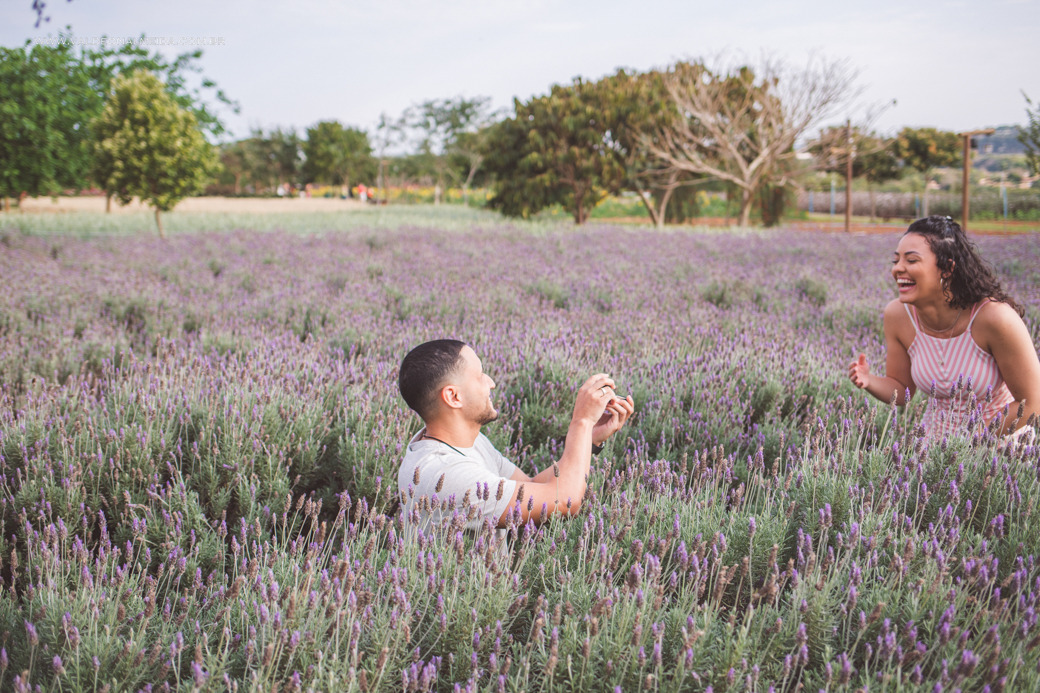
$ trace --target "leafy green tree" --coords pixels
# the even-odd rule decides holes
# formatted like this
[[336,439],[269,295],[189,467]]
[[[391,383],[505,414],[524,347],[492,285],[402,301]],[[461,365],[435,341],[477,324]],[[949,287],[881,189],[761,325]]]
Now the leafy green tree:
[[259,128],[254,130],[249,138],[227,143],[220,146],[220,157],[222,168],[218,176],[218,188],[224,190],[231,189],[236,195],[245,190],[256,193],[271,193],[284,183],[297,184],[300,178],[303,159],[302,143],[300,137],[291,129],[276,128],[267,132]]
[[362,130],[350,127],[345,127],[337,121],[322,121],[307,130],[307,138],[303,146],[305,161],[303,165],[303,177],[308,182],[320,182],[341,185],[349,191],[351,181],[370,179],[375,175],[375,164],[367,134]]
[[[670,165],[655,155],[647,144],[654,142],[654,134],[676,118],[661,72],[635,73],[622,69],[592,85],[604,125],[604,146],[624,170],[622,188],[636,193],[653,221],[659,228],[666,222],[681,222],[696,212],[696,191],[691,186],[704,178]],[[670,207],[672,201],[679,203]]]
[[585,223],[591,210],[606,194],[620,190],[625,174],[624,167],[617,157],[607,151],[605,136],[608,126],[594,86],[577,78],[571,86],[554,86],[549,95],[533,98],[525,104],[515,100],[515,115],[491,127],[486,148],[485,165],[494,178],[491,207],[511,216],[528,216],[551,204],[559,203],[569,210],[577,224]]
[[87,125],[90,117],[101,109],[103,98],[92,86],[89,74],[78,63],[69,43],[60,43],[55,46],[39,45],[11,49],[0,48],[0,179],[0,196],[9,197],[56,194],[65,187],[75,187],[85,181],[88,168]]
[[[498,118],[498,114],[492,110],[490,97],[478,97],[470,99],[461,97],[425,101],[408,109],[402,119],[404,126],[419,132],[417,152],[429,165],[429,171],[438,189],[443,190],[450,182],[461,182],[465,197],[473,180],[484,159],[484,147],[488,131],[487,127]],[[435,195],[435,203],[439,202],[439,195]]]
[[1027,105],[1026,111],[1028,120],[1027,126],[1018,128],[1018,138],[1025,147],[1027,164],[1032,175],[1040,175],[1040,104],[1037,104],[1035,110],[1030,110],[1033,104],[1029,97],[1024,95]]
[[871,202],[871,221],[876,217],[876,187],[883,182],[897,179],[902,175],[903,169],[895,152],[896,144],[893,139],[880,136],[875,132],[866,131],[862,128],[854,126],[848,129],[844,127],[832,127],[824,129],[816,140],[810,144],[809,150],[815,157],[818,169],[845,175],[851,140],[851,148],[853,159],[852,174],[854,178],[861,178],[867,181]]
[[19,48],[0,48],[0,162],[0,196],[55,194],[64,189],[86,187],[93,164],[89,125],[102,110],[113,80],[117,75],[143,69],[161,75],[168,91],[178,104],[192,111],[205,131],[214,136],[223,133],[223,124],[206,103],[212,97],[234,110],[238,108],[205,76],[194,80],[190,74],[201,72],[197,64],[202,51],[182,54],[171,62],[159,54],[151,54],[138,43],[125,42],[113,48],[110,44],[75,49],[75,40],[63,33],[52,45],[27,43]]
[[160,238],[164,235],[160,212],[172,210],[181,199],[202,191],[217,166],[216,149],[207,142],[194,115],[177,104],[155,74],[139,69],[130,75],[121,75],[114,80],[111,95],[100,115],[92,124],[96,166],[94,174],[105,190],[125,206],[135,196],[153,206]]
[[390,181],[396,178],[392,160],[389,155],[389,151],[396,146],[401,144],[405,136],[405,125],[401,118],[394,119],[384,112],[380,114],[379,120],[374,133],[374,137],[378,162],[376,182],[378,187],[382,194],[384,204],[388,202],[387,189]]
[[287,182],[296,182],[302,173],[303,153],[303,144],[295,131],[276,128],[266,132],[259,128],[252,131],[251,137],[240,142],[246,183],[254,192],[274,192],[280,184]]
[[215,189],[225,194],[230,190],[233,194],[238,195],[248,183],[247,155],[245,141],[241,140],[220,145],[219,152],[220,169],[217,175]]
[[929,214],[928,183],[933,169],[958,165],[962,159],[962,140],[956,133],[932,128],[907,128],[902,129],[895,138],[894,151],[897,158],[902,161],[903,166],[923,174],[925,181],[923,204],[925,217]]
[[923,173],[937,167],[954,166],[961,162],[961,139],[956,133],[932,128],[906,128],[902,129],[896,137],[895,153],[905,166]]

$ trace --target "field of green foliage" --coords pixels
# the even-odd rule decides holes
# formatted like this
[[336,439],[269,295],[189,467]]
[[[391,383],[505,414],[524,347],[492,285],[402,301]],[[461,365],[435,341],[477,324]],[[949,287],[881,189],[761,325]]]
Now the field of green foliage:
[[[642,227],[509,223],[480,211],[423,207],[331,215],[242,217],[170,214],[160,242],[147,215],[3,215],[0,225],[0,689],[20,691],[426,691],[782,691],[1022,691],[1040,688],[1040,536],[1034,519],[1040,494],[1040,447],[1010,448],[979,423],[966,437],[926,444],[919,427],[921,400],[900,411],[869,400],[845,378],[845,365],[859,351],[882,364],[881,309],[894,292],[887,261],[898,237],[767,231],[650,230]],[[636,401],[637,415],[594,461],[589,494],[577,518],[510,527],[508,551],[496,550],[490,532],[460,532],[464,511],[450,525],[410,540],[403,535],[395,473],[405,442],[421,425],[396,393],[397,366],[410,347],[437,336],[471,342],[493,379],[502,417],[484,430],[499,448],[530,473],[558,457],[578,385],[592,372],[607,370]],[[980,248],[1025,313],[1035,343],[1040,343],[1040,242],[1027,236],[979,239]]]

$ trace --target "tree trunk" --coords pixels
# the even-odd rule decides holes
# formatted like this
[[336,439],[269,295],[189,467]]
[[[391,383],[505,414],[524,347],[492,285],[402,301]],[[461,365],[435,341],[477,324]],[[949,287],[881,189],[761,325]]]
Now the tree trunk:
[[871,213],[870,222],[873,224],[876,220],[876,192],[872,184],[869,188],[870,199],[871,205]]
[[106,201],[105,212],[110,214],[111,210],[111,203],[112,195],[113,194],[110,193],[106,194]]
[[746,189],[741,189],[741,200],[740,215],[738,225],[742,227],[746,227],[749,226],[750,214],[752,199],[751,190],[744,188]]
[[476,164],[470,166],[470,169],[466,179],[463,185],[463,200],[468,206],[468,194],[471,183],[474,178],[480,164],[479,160]]
[[384,171],[384,159],[381,158],[379,162],[377,177],[377,185],[382,196],[384,205],[387,201],[387,193],[385,176]]
[[652,222],[658,229],[662,228],[664,223],[663,218],[663,214],[659,216],[658,212],[648,200],[649,193],[638,187],[636,191],[639,196],[650,216]]
[[656,228],[663,229],[666,222],[667,214],[667,208],[671,197],[681,184],[678,183],[679,175],[678,171],[672,170],[669,175],[668,182],[664,189],[664,193],[661,200],[657,214]]
[[165,239],[160,213],[160,211],[157,207],[155,210],[155,218],[158,230],[159,236],[161,239]]
[[923,201],[922,205],[923,209],[923,212],[922,216],[925,217],[929,216],[929,189],[928,185],[929,181],[927,172],[924,178],[924,184]]

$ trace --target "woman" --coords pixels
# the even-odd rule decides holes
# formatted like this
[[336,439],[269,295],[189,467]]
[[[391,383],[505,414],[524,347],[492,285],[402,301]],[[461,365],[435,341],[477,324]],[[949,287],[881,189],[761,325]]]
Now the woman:
[[919,388],[931,396],[922,422],[928,437],[937,440],[954,433],[963,433],[978,406],[987,425],[1001,414],[999,433],[1008,435],[1025,426],[1033,415],[1040,417],[1040,361],[1022,317],[1024,311],[1002,290],[992,271],[960,228],[950,217],[931,216],[912,223],[902,237],[893,256],[892,274],[900,295],[886,306],[884,313],[886,348],[886,376],[872,374],[863,353],[848,367],[851,382],[883,401],[903,405]]

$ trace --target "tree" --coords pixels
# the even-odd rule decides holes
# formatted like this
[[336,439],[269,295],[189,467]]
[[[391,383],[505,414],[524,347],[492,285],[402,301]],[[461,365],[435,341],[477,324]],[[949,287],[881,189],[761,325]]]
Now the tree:
[[[402,119],[403,126],[419,131],[418,153],[425,156],[430,163],[430,171],[439,190],[445,188],[451,178],[457,178],[462,184],[464,196],[468,195],[469,186],[484,160],[484,146],[487,135],[487,127],[499,117],[491,108],[491,97],[477,97],[470,99],[460,96],[455,98],[425,101],[408,109]],[[457,162],[463,164],[457,173],[452,164]],[[440,202],[439,193],[435,197],[435,204]]]
[[217,194],[226,194],[229,186],[232,193],[236,195],[241,193],[248,180],[247,155],[244,141],[236,141],[220,145],[219,150],[220,169],[218,173],[216,182],[212,189],[218,190]]
[[494,177],[493,196],[488,205],[510,216],[527,216],[557,202],[569,209],[577,225],[585,222],[591,209],[607,194],[619,190],[625,173],[621,162],[608,151],[605,136],[607,129],[606,116],[600,108],[593,85],[578,79],[570,86],[554,86],[549,95],[530,99],[526,104],[515,100],[515,116],[491,126],[485,151],[485,165]]
[[114,80],[110,97],[100,115],[92,124],[96,165],[94,174],[105,190],[125,206],[135,196],[153,206],[159,235],[164,237],[160,212],[172,210],[181,199],[202,191],[217,166],[217,157],[213,146],[206,141],[193,114],[176,103],[157,76],[143,69],[128,75],[121,75]]
[[[665,126],[676,116],[660,72],[636,73],[623,69],[591,85],[597,107],[602,115],[604,145],[607,152],[614,156],[624,171],[621,187],[636,193],[656,226],[660,228],[667,221],[677,222],[686,220],[686,212],[695,210],[695,192],[690,186],[702,180],[703,176],[695,176],[657,158],[647,145],[648,141],[652,142],[656,131]],[[680,204],[671,209],[669,205],[678,194]]]
[[895,146],[895,154],[905,167],[918,171],[925,176],[924,203],[924,215],[928,216],[928,185],[930,173],[933,168],[957,165],[961,160],[961,139],[956,133],[929,128],[907,128],[902,129],[896,137]]
[[350,127],[345,127],[337,121],[322,121],[307,130],[307,139],[303,146],[305,161],[303,167],[303,177],[308,182],[323,182],[342,186],[349,192],[351,180],[369,179],[375,175],[375,167],[367,134],[362,130]]
[[851,153],[853,157],[852,176],[867,180],[871,203],[871,222],[876,216],[876,186],[881,183],[899,178],[902,173],[899,159],[894,150],[895,141],[859,127],[830,127],[823,130],[818,138],[810,144],[809,151],[815,156],[818,168],[825,171],[845,174],[847,166],[847,158]]
[[855,75],[844,62],[812,62],[803,69],[792,69],[780,61],[768,59],[759,67],[711,68],[703,64],[679,63],[664,75],[664,82],[677,116],[645,137],[646,146],[653,155],[679,170],[728,182],[740,189],[741,199],[739,224],[748,225],[753,194],[766,182],[783,183],[782,164],[795,156],[794,142],[814,124],[828,117],[854,95],[853,84]]
[[265,132],[259,128],[254,130],[249,138],[220,145],[220,157],[222,168],[218,178],[217,187],[224,190],[231,189],[236,195],[245,190],[257,193],[272,193],[283,183],[298,184],[303,160],[302,142],[294,130],[278,128]]
[[547,168],[540,158],[530,155],[528,138],[533,126],[519,116],[526,106],[515,100],[516,116],[492,125],[489,129],[485,152],[485,168],[491,177],[491,198],[487,206],[508,216],[528,218],[551,204],[562,202],[562,188],[546,184]]
[[62,34],[53,45],[40,44],[12,49],[0,48],[0,157],[6,164],[0,172],[0,196],[55,194],[64,189],[86,188],[92,167],[89,125],[102,110],[114,79],[118,75],[144,69],[160,75],[172,97],[183,107],[192,111],[207,133],[217,135],[223,132],[222,122],[207,108],[206,99],[215,91],[215,99],[237,111],[237,105],[227,99],[211,80],[200,77],[197,84],[186,74],[201,72],[197,64],[201,51],[182,54],[171,63],[157,53],[149,54],[139,43],[125,42],[116,47],[106,44],[74,50],[75,42],[70,35]]
[[390,162],[388,158],[390,150],[403,141],[405,125],[401,119],[392,119],[384,111],[380,116],[375,131],[375,140],[378,160],[377,185],[383,196],[383,204],[388,203],[388,181],[391,177]]
[[92,88],[89,74],[78,63],[69,43],[59,43],[54,47],[41,44],[12,49],[0,48],[0,162],[0,195],[5,199],[22,195],[36,196],[57,193],[65,187],[75,187],[85,181],[89,165],[88,148],[86,144],[88,119],[100,110],[104,98]]
[[297,181],[302,172],[303,154],[303,144],[294,130],[284,130],[279,127],[265,133],[262,129],[255,129],[250,138],[243,141],[246,166],[250,183],[255,191],[274,192],[281,183]]
[[1035,110],[1030,110],[1033,104],[1029,97],[1023,94],[1026,99],[1028,124],[1025,128],[1018,127],[1018,139],[1025,146],[1027,162],[1032,175],[1040,175],[1040,104],[1037,105]]

